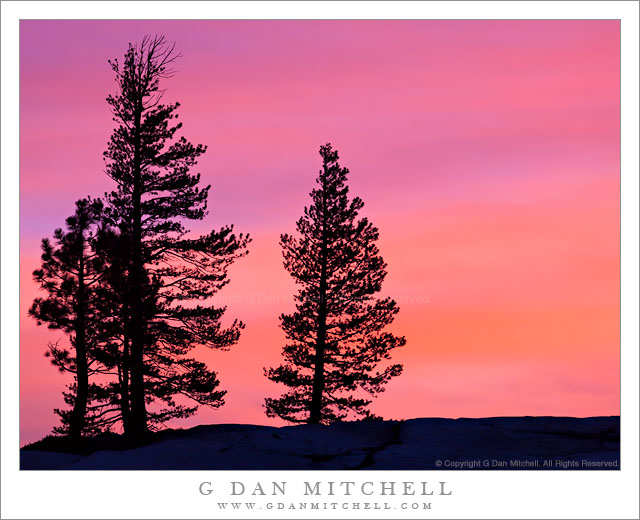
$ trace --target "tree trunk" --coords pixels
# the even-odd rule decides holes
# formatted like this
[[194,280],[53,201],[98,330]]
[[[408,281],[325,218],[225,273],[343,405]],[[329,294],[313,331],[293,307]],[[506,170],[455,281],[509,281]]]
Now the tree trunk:
[[324,363],[326,340],[326,266],[323,265],[321,273],[319,309],[318,314],[318,323],[316,345],[314,375],[309,420],[309,424],[319,424],[321,421],[322,397],[324,389]]
[[119,367],[120,397],[120,406],[124,432],[131,432],[130,415],[129,377],[129,339],[126,334],[123,339],[123,357]]
[[[323,195],[323,222],[322,231],[321,268],[319,290],[318,315],[315,360],[314,374],[309,419],[309,424],[320,424],[322,417],[322,399],[324,388],[324,367],[326,340],[327,296],[327,234],[326,225],[327,221],[326,210],[326,202]],[[327,189],[323,185],[323,191]]]
[[131,297],[130,303],[132,312],[130,366],[130,395],[131,411],[130,432],[135,439],[140,439],[148,433],[145,400],[144,377],[144,340],[143,299],[142,289],[143,275],[141,215],[142,176],[141,171],[141,138],[140,131],[141,125],[142,109],[140,100],[135,116],[135,134],[133,172],[133,185],[132,248]]
[[78,291],[76,297],[76,305],[77,303],[75,326],[76,380],[76,395],[74,404],[69,423],[69,433],[70,437],[77,439],[81,438],[85,423],[88,395],[88,367],[86,345],[86,324],[85,319],[86,309],[84,279],[84,239],[81,237],[78,278]]

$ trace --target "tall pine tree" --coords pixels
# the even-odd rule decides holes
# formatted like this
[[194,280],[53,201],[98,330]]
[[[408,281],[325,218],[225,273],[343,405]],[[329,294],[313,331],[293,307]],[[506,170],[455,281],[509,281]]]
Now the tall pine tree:
[[311,193],[312,204],[304,209],[304,214],[297,223],[298,238],[284,233],[281,237],[285,267],[300,287],[296,297],[296,313],[281,316],[281,326],[290,342],[283,348],[284,364],[264,371],[270,380],[286,385],[290,389],[278,399],[266,398],[266,414],[271,417],[279,417],[289,421],[326,424],[344,419],[352,415],[368,418],[374,417],[367,408],[372,401],[365,396],[381,392],[388,381],[402,372],[402,366],[397,363],[377,371],[376,366],[383,360],[390,359],[390,351],[405,344],[405,339],[382,330],[393,321],[399,308],[391,298],[376,298],[386,274],[386,266],[376,245],[378,230],[366,218],[357,218],[364,202],[357,197],[349,199],[347,181],[348,169],[340,167],[338,153],[328,144],[319,149],[324,163],[316,181],[318,186]]
[[46,297],[36,297],[28,313],[37,320],[38,324],[46,324],[51,329],[63,331],[68,336],[70,348],[60,347],[58,342],[50,344],[46,354],[59,371],[73,373],[75,381],[69,387],[69,391],[64,393],[65,401],[71,408],[67,410],[55,410],[62,420],[62,425],[54,430],[58,433],[65,433],[75,438],[87,433],[96,433],[98,426],[91,419],[94,414],[88,411],[95,385],[90,385],[89,376],[100,370],[95,355],[101,332],[101,317],[97,309],[96,287],[100,284],[103,268],[102,257],[95,252],[95,241],[103,209],[101,201],[88,198],[77,201],[75,214],[66,219],[66,228],[55,229],[53,242],[47,238],[42,240],[41,267],[33,272],[34,280],[48,293]]
[[[189,172],[207,148],[201,145],[194,146],[183,137],[176,136],[182,125],[176,122],[179,103],[162,104],[160,81],[172,75],[171,66],[178,56],[161,36],[144,38],[139,44],[130,45],[121,66],[116,59],[112,64],[119,92],[107,98],[117,124],[105,153],[106,172],[119,186],[107,196],[110,221],[120,232],[119,246],[128,265],[121,267],[125,282],[120,284],[123,317],[122,366],[127,387],[127,403],[121,398],[126,415],[125,432],[138,439],[148,431],[149,422],[161,422],[174,417],[184,417],[194,412],[199,404],[218,406],[223,402],[216,375],[202,363],[185,356],[195,345],[226,349],[238,340],[243,324],[235,319],[226,329],[220,323],[225,309],[185,303],[208,299],[227,283],[227,269],[234,260],[246,253],[249,236],[234,235],[232,225],[198,238],[188,238],[184,220],[202,220],[206,213],[209,186],[199,188],[200,175]],[[196,405],[187,407],[174,400],[177,393],[190,398]],[[149,413],[146,406],[159,399],[167,408]]]

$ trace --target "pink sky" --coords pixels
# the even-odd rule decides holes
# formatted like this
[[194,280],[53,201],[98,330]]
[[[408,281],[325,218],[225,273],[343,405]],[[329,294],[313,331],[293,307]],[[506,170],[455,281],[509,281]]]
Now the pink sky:
[[240,341],[229,353],[199,351],[229,392],[223,409],[206,410],[179,425],[228,422],[282,424],[263,415],[263,398],[281,391],[263,376],[262,367],[278,365],[283,339],[277,316],[292,309],[290,298],[295,288],[282,266],[278,234],[293,231],[319,167],[318,147],[329,140],[340,152],[342,164],[350,169],[350,190],[365,200],[364,213],[380,228],[380,250],[389,267],[383,293],[398,300],[400,312],[391,330],[406,336],[408,344],[393,355],[406,369],[373,404],[373,411],[388,418],[518,415],[618,415],[620,410],[619,381],[619,214],[620,30],[619,21],[586,21],[21,21],[20,82],[21,442],[30,442],[47,434],[58,420],[51,410],[63,405],[61,394],[66,381],[43,356],[47,342],[63,336],[35,325],[26,312],[37,291],[30,274],[39,264],[39,241],[64,223],[78,197],[99,196],[113,185],[103,172],[102,155],[113,126],[105,97],[116,88],[106,59],[122,58],[127,46],[149,32],[164,34],[182,53],[175,77],[165,82],[167,100],[181,101],[180,115],[187,139],[210,146],[198,166],[205,183],[213,184],[208,217],[190,228],[199,233],[230,223],[254,236],[249,255],[231,268],[231,282],[218,299],[228,304],[228,318],[241,318],[247,326]]

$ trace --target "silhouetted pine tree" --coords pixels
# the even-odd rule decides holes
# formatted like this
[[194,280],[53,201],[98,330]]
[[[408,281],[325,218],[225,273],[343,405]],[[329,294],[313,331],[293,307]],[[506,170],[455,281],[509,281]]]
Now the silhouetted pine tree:
[[292,422],[329,423],[347,418],[350,413],[367,418],[374,417],[366,408],[372,401],[362,396],[363,392],[373,395],[384,390],[384,385],[403,370],[397,363],[377,372],[376,365],[383,359],[390,359],[390,350],[405,344],[405,339],[383,331],[384,327],[392,322],[399,308],[391,298],[379,299],[373,296],[380,290],[386,274],[384,263],[377,248],[378,230],[365,218],[358,219],[358,213],[364,204],[358,197],[349,200],[346,182],[348,170],[338,164],[338,153],[328,144],[319,149],[324,162],[316,182],[319,186],[310,193],[312,201],[296,224],[299,238],[284,233],[281,237],[285,267],[301,287],[296,297],[296,313],[281,316],[281,326],[290,342],[283,349],[285,364],[265,371],[267,378],[291,388],[278,399],[266,398],[266,414],[271,417],[277,416]]
[[[183,302],[208,299],[227,283],[226,270],[235,259],[245,254],[249,236],[235,236],[230,226],[196,239],[185,238],[184,220],[201,220],[205,215],[209,186],[198,188],[201,175],[189,173],[207,147],[193,144],[175,134],[183,125],[174,122],[179,103],[161,104],[163,92],[159,87],[160,80],[172,76],[171,65],[178,56],[162,37],[145,37],[139,45],[129,45],[122,67],[115,61],[111,63],[118,86],[118,93],[107,98],[117,124],[105,153],[106,172],[119,186],[107,196],[112,224],[121,230],[121,247],[127,258],[122,274],[126,277],[122,304],[125,339],[123,345],[126,362],[129,408],[125,431],[135,437],[143,436],[148,430],[147,404],[158,398],[168,407],[149,416],[155,422],[191,414],[199,404],[220,406],[224,392],[217,390],[218,382],[215,373],[208,370],[204,364],[185,356],[196,344],[224,350],[236,342],[243,324],[236,320],[225,330],[219,322],[225,309],[202,305],[186,306]],[[177,393],[195,400],[196,406],[187,408],[173,400]]]
[[89,381],[89,376],[100,370],[95,358],[95,353],[100,334],[101,320],[96,305],[96,288],[100,281],[103,265],[102,259],[95,251],[95,238],[103,208],[101,201],[88,198],[77,201],[75,214],[66,219],[66,229],[55,229],[53,242],[46,238],[42,240],[42,265],[33,274],[35,281],[49,294],[45,297],[35,299],[29,311],[39,324],[47,324],[48,328],[62,331],[68,336],[71,349],[59,347],[59,343],[50,343],[46,354],[60,371],[72,373],[75,380],[64,394],[65,401],[72,409],[55,411],[61,418],[62,425],[53,431],[77,438],[84,434],[96,433],[100,428],[96,421],[95,410],[88,407],[98,387]]

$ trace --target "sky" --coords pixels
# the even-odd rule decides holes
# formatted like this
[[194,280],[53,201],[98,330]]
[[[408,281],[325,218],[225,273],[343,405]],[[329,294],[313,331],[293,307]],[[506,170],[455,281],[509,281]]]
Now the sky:
[[196,348],[196,355],[216,371],[227,394],[225,406],[172,424],[180,428],[202,423],[285,424],[264,415],[263,398],[279,396],[283,389],[263,376],[263,367],[278,366],[285,340],[277,316],[293,310],[292,296],[296,287],[282,265],[279,234],[294,232],[321,164],[318,147],[330,141],[350,172],[350,192],[365,200],[363,212],[380,230],[379,248],[389,270],[380,295],[395,298],[401,310],[388,330],[406,337],[407,345],[393,352],[393,361],[404,364],[404,373],[373,401],[372,411],[388,419],[525,415],[593,416],[619,414],[620,224],[620,24],[616,20],[503,21],[20,21],[20,365],[21,443],[32,442],[49,433],[58,420],[52,409],[64,406],[61,393],[68,381],[43,356],[48,341],[65,340],[63,334],[37,326],[26,312],[39,291],[30,274],[39,266],[40,240],[62,225],[79,197],[100,196],[115,185],[104,173],[102,155],[114,126],[105,98],[117,88],[107,59],[122,58],[129,42],[137,42],[146,34],[163,34],[182,53],[173,78],[164,81],[165,100],[181,102],[182,136],[209,147],[195,169],[212,188],[206,219],[188,226],[196,234],[229,224],[253,236],[249,255],[231,266],[230,283],[215,300],[228,306],[226,319],[240,318],[246,325],[239,343],[226,353]]

